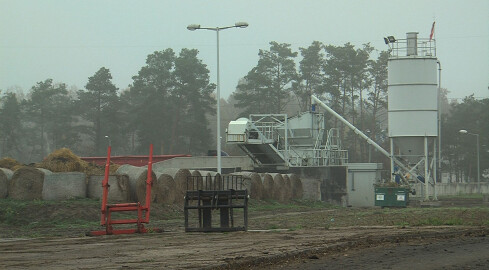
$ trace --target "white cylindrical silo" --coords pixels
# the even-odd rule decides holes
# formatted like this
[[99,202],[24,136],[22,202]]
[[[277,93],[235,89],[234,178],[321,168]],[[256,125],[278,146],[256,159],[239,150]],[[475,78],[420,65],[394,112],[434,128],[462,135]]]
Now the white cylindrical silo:
[[438,137],[438,99],[437,76],[437,59],[433,56],[420,56],[412,50],[417,50],[417,45],[410,44],[410,37],[413,33],[408,33],[407,44],[407,51],[406,56],[398,56],[389,58],[388,63],[388,125],[389,137],[394,138],[397,146],[401,149],[401,153],[407,155],[412,155],[423,154],[423,137]]
[[[416,32],[409,32],[405,40],[395,41],[399,44],[392,49],[396,50],[388,60],[388,132],[391,142],[391,152],[395,158],[406,161],[407,165],[412,167],[412,171],[429,178],[436,174],[436,166],[431,166],[435,150],[426,149],[436,149],[438,130],[438,100],[437,61],[434,46],[431,46],[432,40],[418,38]],[[392,163],[393,174],[396,169]]]

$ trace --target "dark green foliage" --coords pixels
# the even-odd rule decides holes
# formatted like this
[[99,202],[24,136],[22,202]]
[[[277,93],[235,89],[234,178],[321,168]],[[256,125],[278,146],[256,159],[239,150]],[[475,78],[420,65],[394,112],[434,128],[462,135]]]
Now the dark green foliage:
[[88,78],[88,82],[85,87],[87,89],[78,91],[78,104],[80,113],[83,119],[88,120],[88,129],[86,129],[92,138],[94,150],[90,151],[92,155],[104,155],[107,144],[105,136],[109,136],[115,148],[123,143],[122,138],[122,120],[120,116],[120,104],[116,86],[111,81],[112,77],[110,71],[103,66],[91,77]]
[[[31,139],[34,155],[39,160],[46,156],[48,151],[47,146],[51,140],[53,147],[59,147],[71,145],[76,141],[76,135],[72,133],[71,127],[73,122],[73,111],[70,105],[72,101],[68,94],[65,83],[53,84],[53,79],[48,79],[32,87],[30,94],[30,99],[24,102],[26,114],[26,121],[28,125],[27,132],[35,135]],[[36,146],[40,146],[38,150]]]
[[253,68],[238,86],[234,97],[238,102],[235,106],[245,109],[244,115],[252,113],[282,113],[289,100],[292,89],[292,82],[296,79],[297,75],[294,60],[298,52],[293,52],[289,44],[284,43],[280,44],[273,41],[270,44],[270,50],[259,50],[259,60],[257,66]]
[[322,53],[322,43],[315,41],[307,48],[300,48],[302,59],[299,63],[299,73],[296,80],[293,84],[293,91],[299,99],[301,111],[306,111],[310,108],[311,95],[322,96],[325,92],[325,75],[324,70],[325,62],[324,53]]
[[473,134],[479,134],[480,170],[481,174],[489,168],[489,103],[489,99],[476,100],[472,95],[463,99],[462,103],[452,103],[449,113],[442,115],[442,157],[443,161],[442,172],[451,172],[450,177],[455,174],[455,179],[450,179],[454,181],[466,180],[474,182],[477,181],[477,145],[476,136],[467,134],[460,134],[459,130],[463,129]]
[[166,50],[154,53],[147,58],[147,65],[140,70],[137,76],[133,77],[134,82],[129,91],[122,97],[130,109],[130,120],[139,140],[139,151],[146,151],[147,145],[152,142],[159,153],[165,154],[188,153],[202,154],[206,149],[210,149],[210,135],[206,114],[213,112],[213,105],[215,101],[210,94],[214,91],[215,86],[209,83],[209,72],[206,66],[197,56],[198,50],[183,49],[177,57],[171,48]]
[[21,122],[22,117],[21,112],[21,108],[16,96],[14,93],[7,93],[2,97],[0,99],[0,104],[3,106],[0,106],[0,138],[2,138],[0,141],[0,150],[3,158],[8,156],[18,158],[20,154],[22,148],[21,141],[23,128]]

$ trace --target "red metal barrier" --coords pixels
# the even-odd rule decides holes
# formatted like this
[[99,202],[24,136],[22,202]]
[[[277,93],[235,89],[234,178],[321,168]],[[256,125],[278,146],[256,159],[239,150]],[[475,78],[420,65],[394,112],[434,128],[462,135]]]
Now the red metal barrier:
[[[146,193],[145,204],[143,207],[140,202],[134,203],[107,204],[108,196],[109,184],[108,184],[111,147],[108,147],[108,153],[106,161],[105,174],[102,184],[103,190],[101,212],[101,226],[105,226],[105,230],[88,232],[88,235],[94,236],[101,235],[123,234],[138,233],[144,233],[148,231],[144,226],[144,223],[149,223],[150,215],[151,192],[152,182],[152,162],[153,146],[151,143],[150,147],[150,151],[148,163],[148,172],[146,182]],[[137,211],[137,218],[133,219],[113,220],[111,214],[114,212],[124,212],[126,211]],[[114,229],[113,226],[119,224],[137,224],[136,229]],[[152,229],[152,231],[162,231],[158,229]],[[143,211],[144,213],[144,219],[143,216]]]
[[[111,157],[112,163],[120,165],[129,164],[135,166],[143,166],[147,165],[148,161],[148,156],[142,155],[136,155],[132,156],[117,156]],[[158,162],[167,160],[178,157],[191,157],[191,155],[178,154],[180,155],[159,155],[153,156],[153,162]],[[106,157],[80,157],[81,159],[90,163],[94,163],[98,165],[104,165],[106,161]]]

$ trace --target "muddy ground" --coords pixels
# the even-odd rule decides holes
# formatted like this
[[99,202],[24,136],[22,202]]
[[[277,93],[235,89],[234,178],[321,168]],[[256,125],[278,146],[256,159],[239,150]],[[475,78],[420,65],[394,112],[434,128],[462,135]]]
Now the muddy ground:
[[[421,269],[486,269],[489,258],[487,234],[489,230],[489,207],[478,198],[445,198],[437,208],[410,207],[403,209],[379,209],[341,208],[315,203],[298,202],[285,205],[272,202],[252,203],[249,218],[249,231],[225,233],[184,233],[182,213],[176,206],[156,206],[151,225],[163,228],[165,232],[140,235],[124,235],[93,237],[86,237],[82,232],[99,228],[96,224],[98,219],[97,202],[69,202],[64,206],[56,204],[41,204],[36,208],[31,205],[22,213],[38,214],[38,222],[24,227],[11,224],[17,217],[14,208],[2,215],[9,213],[9,222],[3,222],[0,227],[0,268],[9,269],[233,269],[402,269],[410,268]],[[47,216],[56,220],[61,216],[81,220],[85,214],[89,219],[86,223],[76,222],[68,226],[58,226],[61,221],[52,224],[42,218]]]

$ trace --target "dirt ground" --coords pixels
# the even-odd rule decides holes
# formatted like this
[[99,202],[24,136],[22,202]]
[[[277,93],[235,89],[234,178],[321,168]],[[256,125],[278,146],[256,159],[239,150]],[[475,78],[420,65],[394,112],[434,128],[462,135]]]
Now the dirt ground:
[[[169,214],[167,207],[156,206],[152,224],[164,228],[164,232],[139,235],[123,235],[92,237],[81,236],[80,229],[67,228],[55,230],[48,226],[32,227],[36,232],[50,237],[25,238],[13,238],[14,234],[5,231],[11,229],[15,231],[15,227],[2,225],[0,235],[0,268],[9,269],[223,269],[398,269],[412,268],[417,269],[484,269],[489,261],[488,242],[485,237],[489,231],[489,208],[480,200],[462,199],[443,200],[439,207],[426,209],[415,207],[403,209],[384,209],[326,208],[315,205],[295,205],[279,208],[269,204],[254,205],[254,210],[250,212],[249,231],[225,233],[184,233],[183,228],[183,219],[178,209],[171,209]],[[96,222],[98,217],[95,205],[88,207],[84,206]],[[72,203],[69,208],[77,215],[82,216],[84,212]],[[164,222],[159,220],[162,210],[166,210]],[[55,218],[55,212],[41,213]],[[63,211],[51,205],[58,213]],[[17,235],[22,235],[23,231],[19,230]]]

